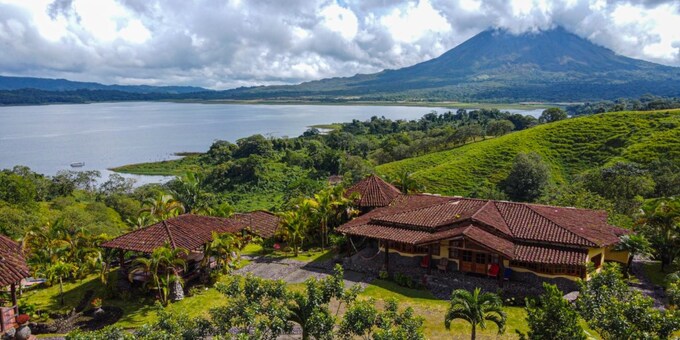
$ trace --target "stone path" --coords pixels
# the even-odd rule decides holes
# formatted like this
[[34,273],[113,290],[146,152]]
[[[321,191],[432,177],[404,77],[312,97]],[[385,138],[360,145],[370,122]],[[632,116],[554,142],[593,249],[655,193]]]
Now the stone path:
[[[311,263],[287,259],[273,259],[260,256],[256,257],[243,257],[252,261],[246,266],[234,272],[235,274],[244,275],[250,273],[258,277],[269,279],[281,279],[288,283],[301,283],[311,277],[322,278],[332,274],[333,270],[334,262],[331,260],[323,262],[313,262]],[[375,276],[354,271],[345,270],[344,278],[346,289],[358,283],[363,289]]]
[[665,309],[666,296],[663,287],[653,284],[646,275],[643,267],[648,260],[646,260],[635,256],[632,266],[632,274],[639,279],[639,283],[630,284],[633,288],[638,290],[645,295],[651,297],[654,301],[654,307],[661,310]]

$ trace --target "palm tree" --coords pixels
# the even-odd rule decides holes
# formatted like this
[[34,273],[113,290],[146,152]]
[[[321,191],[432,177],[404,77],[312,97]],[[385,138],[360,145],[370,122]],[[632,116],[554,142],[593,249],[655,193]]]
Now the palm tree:
[[502,302],[499,296],[495,294],[487,292],[480,294],[481,288],[477,288],[471,293],[468,291],[460,289],[454,291],[451,296],[450,305],[447,310],[444,321],[446,329],[450,329],[451,320],[462,319],[470,323],[472,328],[471,339],[476,339],[476,329],[478,324],[484,330],[487,326],[486,321],[490,321],[498,326],[498,334],[504,333],[507,316],[502,309]]
[[60,297],[61,305],[64,305],[63,284],[63,279],[68,277],[76,270],[76,266],[72,264],[63,262],[62,261],[58,261],[50,266],[47,271],[48,278],[51,282],[54,278],[57,278],[59,282],[60,293]]
[[279,214],[280,220],[280,225],[279,232],[285,241],[292,246],[296,257],[298,256],[298,250],[304,240],[307,228],[306,219],[303,212],[299,210],[291,210]]
[[142,212],[134,220],[129,218],[125,221],[133,230],[137,230],[145,227],[154,222],[155,218],[146,213]]
[[636,234],[627,234],[629,235],[624,235],[620,238],[620,242],[616,245],[615,250],[618,251],[628,251],[628,258],[626,266],[626,273],[630,273],[631,268],[634,257],[638,255],[648,256],[651,251],[651,245],[649,241],[642,235]]
[[136,274],[146,274],[150,276],[150,281],[153,285],[153,288],[158,290],[160,300],[162,304],[167,304],[168,290],[171,283],[177,283],[176,279],[179,270],[186,267],[186,262],[182,255],[187,255],[188,251],[183,248],[177,248],[173,249],[167,245],[154,249],[150,256],[147,258],[140,257],[134,260],[132,264],[133,268],[129,273],[130,282]]
[[638,226],[642,228],[643,232],[648,233],[649,237],[661,260],[661,268],[663,272],[666,266],[672,263],[675,259],[680,251],[680,198],[660,198],[647,201],[642,207],[642,214],[638,222]]
[[324,250],[328,242],[328,237],[330,224],[338,221],[347,208],[349,208],[351,201],[344,196],[344,188],[340,186],[331,186],[314,195],[314,197],[316,204],[311,207],[314,211],[321,226],[321,235],[322,247]]
[[175,199],[172,195],[160,193],[156,197],[145,199],[145,208],[141,211],[155,220],[160,221],[176,216],[185,212],[185,209],[181,202]]
[[233,262],[239,250],[239,242],[238,237],[230,233],[224,233],[220,234],[213,231],[212,236],[212,241],[207,244],[203,261],[203,267],[209,267],[211,257],[215,258],[217,267],[226,271],[228,269],[228,265]]
[[198,208],[199,203],[203,190],[202,185],[203,181],[203,177],[201,174],[190,172],[186,172],[184,175],[177,178],[177,182],[174,183],[172,193],[177,200],[182,203],[186,210],[192,212]]
[[411,173],[407,171],[404,171],[399,174],[397,178],[389,180],[391,183],[401,190],[402,193],[405,194],[421,192],[424,190],[424,187],[417,182],[412,178]]

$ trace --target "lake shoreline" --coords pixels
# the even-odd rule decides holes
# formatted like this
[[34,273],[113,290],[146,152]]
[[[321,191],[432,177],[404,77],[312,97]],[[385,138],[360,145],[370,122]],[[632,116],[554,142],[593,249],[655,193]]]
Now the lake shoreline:
[[18,104],[0,105],[0,108],[9,107],[53,106],[66,105],[79,105],[127,103],[164,103],[187,104],[226,105],[309,105],[332,106],[395,106],[433,108],[462,109],[479,109],[484,108],[488,109],[511,110],[528,110],[545,109],[551,107],[562,107],[578,103],[554,103],[532,102],[506,103],[464,102],[447,101],[435,102],[403,101],[338,101],[334,102],[306,100],[226,100],[161,100],[139,101],[102,101],[75,103],[63,102],[35,104]]

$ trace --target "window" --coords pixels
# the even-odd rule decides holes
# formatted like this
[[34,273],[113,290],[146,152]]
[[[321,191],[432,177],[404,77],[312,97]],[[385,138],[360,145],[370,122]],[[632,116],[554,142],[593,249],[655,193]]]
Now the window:
[[462,248],[463,245],[462,240],[450,240],[449,243],[449,256],[447,256],[451,259],[458,259],[459,257],[459,249],[457,248]]
[[477,253],[475,257],[475,262],[479,264],[485,264],[486,262],[486,254],[484,253]]
[[493,264],[499,264],[499,255],[497,254],[490,254],[490,263]]
[[472,262],[472,252],[468,251],[462,251],[461,255],[462,255],[461,259],[463,260],[461,261]]

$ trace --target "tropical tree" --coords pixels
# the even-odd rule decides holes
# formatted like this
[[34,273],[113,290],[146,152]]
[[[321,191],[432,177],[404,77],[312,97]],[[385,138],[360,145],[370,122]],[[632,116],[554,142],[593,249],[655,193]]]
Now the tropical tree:
[[449,306],[445,315],[444,323],[446,328],[449,329],[452,321],[458,319],[465,320],[471,324],[471,339],[476,339],[476,332],[477,326],[483,329],[487,329],[487,321],[495,324],[498,328],[498,334],[504,333],[507,316],[502,307],[502,299],[496,294],[487,292],[481,293],[481,288],[476,288],[472,293],[462,289],[457,289],[452,293]]
[[548,166],[543,161],[542,157],[533,151],[532,153],[521,153],[516,156],[509,174],[502,184],[505,188],[505,191],[511,199],[517,201],[532,202],[538,198],[541,194],[548,182],[550,170]]
[[[72,270],[61,279],[76,278],[83,278],[93,272],[100,270],[103,263],[102,251],[99,244],[109,238],[105,235],[93,236],[83,228],[71,228],[61,218],[42,226],[35,226],[29,229],[22,241],[23,247],[28,256],[28,261],[34,274],[55,278],[57,277],[49,274],[50,268],[59,262],[69,264],[73,266]],[[55,281],[49,280],[50,284]]]
[[660,257],[661,263],[661,269],[665,270],[666,266],[672,263],[675,259],[680,251],[680,198],[660,198],[647,201],[642,206],[642,213],[637,223],[638,230],[650,240],[656,256]]
[[336,265],[334,276],[329,276],[319,281],[313,277],[306,280],[305,285],[306,289],[302,292],[294,291],[289,294],[290,299],[287,305],[290,312],[288,320],[296,323],[300,325],[302,329],[302,339],[307,340],[312,336],[316,339],[332,339],[335,320],[328,307],[331,298],[341,298],[344,289],[343,272],[342,267]]
[[351,338],[357,336],[367,339],[382,340],[420,340],[425,338],[423,332],[423,325],[424,319],[419,316],[415,316],[413,310],[410,306],[400,313],[397,299],[390,298],[385,301],[385,310],[381,312],[376,308],[374,299],[356,301],[351,304],[347,310],[340,325],[339,332],[343,338]]
[[399,173],[397,177],[388,181],[392,183],[392,184],[399,188],[401,192],[405,194],[421,192],[424,190],[424,187],[412,178],[412,174],[408,171],[404,171]]
[[568,117],[567,113],[562,109],[561,108],[553,107],[554,108],[549,108],[543,111],[540,117],[539,118],[539,122],[544,123],[549,123],[561,120],[567,119]]
[[51,265],[47,271],[48,278],[51,282],[55,277],[59,283],[60,299],[61,305],[64,305],[63,284],[63,279],[69,277],[76,270],[76,266],[70,263],[66,263],[61,261],[58,261],[52,265]]
[[314,211],[321,227],[321,235],[322,247],[324,250],[328,242],[328,237],[330,226],[340,221],[341,217],[348,214],[352,201],[345,197],[344,192],[344,188],[341,186],[330,186],[314,195],[315,204],[311,205],[311,207]]
[[150,280],[146,282],[152,284],[152,288],[158,290],[158,295],[162,304],[167,304],[169,293],[173,285],[181,284],[180,278],[178,273],[180,269],[186,268],[186,260],[182,257],[188,254],[187,250],[183,248],[173,248],[167,245],[154,249],[148,258],[144,257],[139,257],[134,260],[132,264],[132,269],[129,273],[130,282],[136,274],[148,275]]
[[290,245],[293,247],[295,256],[299,255],[299,249],[302,245],[308,231],[315,221],[315,216],[314,212],[317,206],[316,201],[307,199],[301,202],[294,210],[287,211],[279,214],[280,220],[280,227],[278,231],[279,235]]
[[[577,312],[563,296],[563,293],[554,285],[543,283],[545,292],[535,299],[526,298],[527,322],[529,326],[528,339],[542,340],[563,339],[585,340],[586,336],[582,328],[579,324],[579,316]],[[520,333],[521,338],[526,336]]]
[[240,250],[240,237],[231,233],[222,233],[212,232],[212,241],[207,244],[203,261],[203,266],[206,267],[210,264],[211,258],[215,258],[216,266],[224,271],[228,270],[230,265],[235,259]]
[[639,234],[627,234],[629,235],[624,235],[620,238],[620,242],[615,246],[615,251],[625,251],[629,252],[626,267],[626,273],[630,273],[632,265],[633,260],[636,255],[641,255],[646,256],[651,254],[652,249],[651,244],[643,235]]
[[149,198],[145,200],[143,210],[142,208],[142,213],[147,215],[155,221],[161,221],[176,216],[185,212],[185,209],[181,202],[176,199],[171,195],[162,193],[158,193],[156,197]]
[[576,304],[581,315],[593,329],[597,330],[603,339],[667,339],[674,332],[680,329],[680,318],[677,311],[671,309],[663,311],[655,308],[653,299],[644,295],[640,292],[630,288],[623,278],[620,268],[616,263],[605,263],[600,271],[592,274],[588,281],[579,281],[580,293]]

